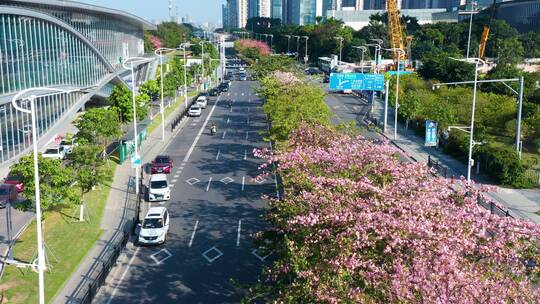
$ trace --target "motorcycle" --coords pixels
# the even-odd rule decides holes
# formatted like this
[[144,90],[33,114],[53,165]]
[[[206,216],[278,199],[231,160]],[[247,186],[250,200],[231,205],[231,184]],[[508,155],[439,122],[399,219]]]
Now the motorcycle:
[[212,125],[210,129],[210,132],[212,136],[217,133],[217,127],[214,125]]

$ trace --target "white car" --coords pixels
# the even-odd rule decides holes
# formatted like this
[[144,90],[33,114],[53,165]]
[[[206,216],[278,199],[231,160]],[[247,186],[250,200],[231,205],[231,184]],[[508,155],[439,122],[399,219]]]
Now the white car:
[[189,108],[188,113],[188,115],[191,116],[201,116],[202,112],[201,108],[197,105],[193,105]]
[[204,108],[203,109],[207,107],[207,101],[206,96],[199,96],[196,100],[196,106],[197,104],[200,108]]
[[170,189],[166,174],[153,174],[150,178],[149,188],[148,193],[148,198],[150,202],[157,201],[166,201],[170,200]]
[[74,148],[78,146],[78,144],[73,140],[69,141],[64,139],[60,144],[60,146],[64,148],[66,154],[70,154],[72,153]]
[[48,148],[42,153],[42,157],[45,158],[59,159],[60,160],[64,159],[66,155],[66,151],[64,147],[63,146],[59,146],[57,147],[52,147]]
[[139,244],[163,244],[166,240],[166,236],[168,232],[169,226],[169,213],[165,207],[151,207],[148,211],[140,227],[138,238],[137,240]]

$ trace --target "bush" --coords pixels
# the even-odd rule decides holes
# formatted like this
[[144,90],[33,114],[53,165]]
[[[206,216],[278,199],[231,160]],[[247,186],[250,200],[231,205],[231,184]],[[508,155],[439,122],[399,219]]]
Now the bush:
[[504,146],[489,144],[482,148],[481,156],[485,161],[485,168],[484,170],[497,179],[500,184],[518,188],[527,188],[532,186],[526,177],[527,166],[520,160],[516,151],[511,148]]

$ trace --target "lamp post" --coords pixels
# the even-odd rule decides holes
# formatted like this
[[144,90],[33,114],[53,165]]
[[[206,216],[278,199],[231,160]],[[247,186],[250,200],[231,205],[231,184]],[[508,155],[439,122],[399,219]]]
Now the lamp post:
[[361,60],[360,64],[362,69],[362,73],[364,73],[364,64],[363,66],[364,58],[364,53],[367,49],[367,47],[365,46],[354,46],[352,47],[360,50],[361,50],[362,54],[361,52]]
[[307,63],[309,58],[308,55],[308,41],[309,37],[307,36],[303,36],[301,37],[305,39],[305,54],[304,61],[306,65]]
[[184,63],[183,61],[184,67],[184,97],[185,109],[187,109],[187,64],[186,51],[186,47],[193,45],[189,43],[182,43],[178,48],[183,50],[183,55]]
[[301,36],[293,35],[292,37],[296,38],[297,40],[297,44],[296,57],[298,60],[299,54],[299,41]]
[[458,13],[461,14],[468,14],[470,15],[468,35],[467,48],[466,54],[466,58],[469,58],[470,50],[470,43],[471,37],[472,25],[473,15],[478,12],[475,11],[475,6],[477,6],[477,2],[475,1],[471,1],[470,4],[471,4],[471,8],[470,11],[462,11]]
[[204,61],[204,47],[205,41],[203,40],[200,42],[199,43],[201,46],[202,53],[201,54],[201,60],[202,76],[202,80],[203,92],[206,88],[205,81]]
[[290,50],[290,41],[291,35],[282,35],[287,38],[287,55],[289,54]]
[[375,42],[376,43],[368,44],[366,45],[375,47],[375,73],[378,73],[378,69],[380,53],[382,47],[383,41],[382,39],[369,39],[371,40]]
[[160,109],[162,121],[162,140],[166,139],[165,138],[165,126],[164,107],[164,94],[163,73],[163,51],[168,51],[166,52],[178,50],[179,48],[174,49],[170,48],[166,48],[162,47],[155,50],[155,54],[160,57],[160,76],[161,92],[160,105]]
[[[123,62],[123,67],[131,70],[132,82],[132,94],[133,116],[134,140],[134,144],[135,160],[140,158],[138,151],[138,134],[137,129],[136,106],[136,82],[134,70],[134,64],[137,62],[141,62],[148,61],[148,58],[136,57],[127,57]],[[139,192],[139,166],[135,165],[136,174],[136,178],[135,191],[138,196]]]
[[62,90],[62,89],[43,87],[39,87],[23,90],[13,97],[11,101],[14,108],[19,111],[31,115],[32,136],[33,144],[33,151],[34,173],[36,214],[37,242],[38,263],[37,261],[39,303],[44,304],[45,302],[44,280],[45,260],[45,255],[42,228],[42,217],[40,201],[40,184],[39,173],[38,156],[37,137],[35,103],[38,96],[32,95],[21,98],[28,100],[30,104],[30,110],[19,106],[17,102],[22,96],[26,96],[31,92],[41,92],[39,93],[49,92],[52,94],[42,95],[39,97],[50,96],[61,94],[67,94],[75,91]]
[[272,54],[272,48],[273,38],[273,34],[269,34],[270,40],[270,50]]
[[405,55],[405,51],[403,49],[399,48],[391,48],[387,49],[385,48],[386,51],[398,52],[397,76],[396,84],[395,101],[395,115],[394,120],[395,118],[394,127],[394,140],[397,140],[397,126],[398,118],[399,98],[399,89],[400,69],[400,58]]
[[340,41],[339,58],[339,62],[338,66],[342,61],[342,47],[344,38],[340,36],[336,36],[338,37],[334,37]]

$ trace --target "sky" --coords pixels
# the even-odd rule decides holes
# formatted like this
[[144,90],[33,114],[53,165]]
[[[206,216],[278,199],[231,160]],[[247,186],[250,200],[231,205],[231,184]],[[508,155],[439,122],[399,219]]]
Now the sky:
[[[150,21],[161,21],[169,18],[169,10],[168,8],[169,0],[74,0],[74,1],[97,5],[122,10],[136,15]],[[226,0],[173,0],[173,14],[175,14],[174,6],[177,5],[180,18],[189,14],[195,23],[209,22],[216,25],[221,23],[221,6]]]

